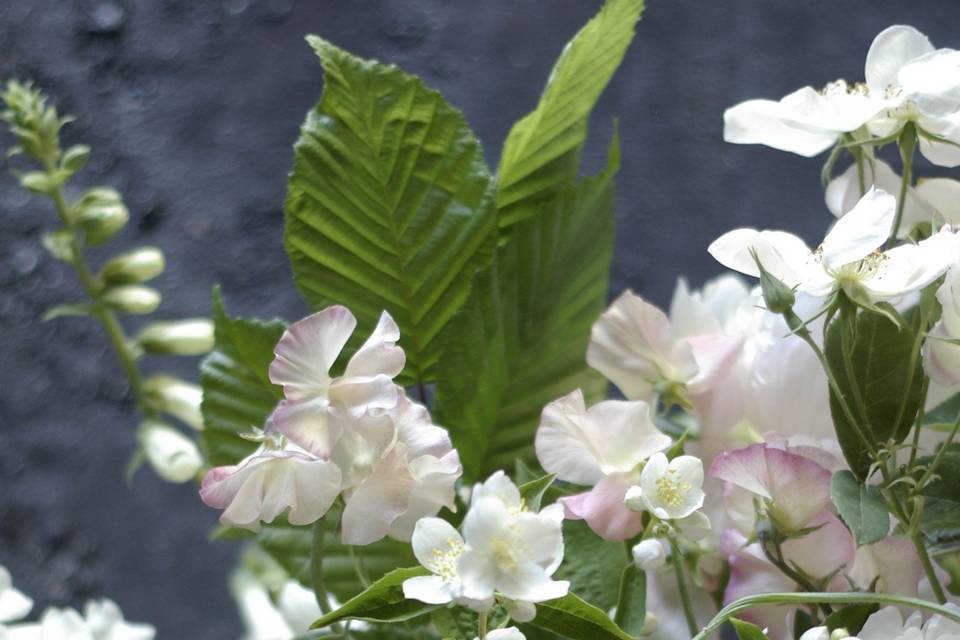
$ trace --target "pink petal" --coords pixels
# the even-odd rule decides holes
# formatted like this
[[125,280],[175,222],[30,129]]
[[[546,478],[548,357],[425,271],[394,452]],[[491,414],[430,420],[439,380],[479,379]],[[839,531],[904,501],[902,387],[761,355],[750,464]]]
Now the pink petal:
[[641,514],[628,510],[624,503],[624,497],[628,488],[634,483],[628,474],[613,474],[602,479],[590,492],[560,499],[568,519],[583,519],[598,536],[610,541],[624,541],[640,533],[643,529]]
[[347,500],[342,517],[342,539],[345,544],[364,545],[377,541],[387,535],[393,522],[407,510],[415,481],[407,461],[406,448],[403,444],[397,444],[388,455],[377,463],[371,475],[362,482]]
[[309,399],[325,391],[331,381],[328,373],[356,326],[356,320],[351,312],[345,307],[337,305],[329,307],[290,325],[282,336],[275,349],[276,356],[269,369],[270,380],[275,384],[283,385],[286,399],[296,401]]
[[744,341],[743,336],[729,336],[722,334],[693,336],[687,339],[699,369],[698,374],[689,383],[690,390],[694,393],[701,392],[714,386],[720,379],[724,378],[736,363],[741,353]]

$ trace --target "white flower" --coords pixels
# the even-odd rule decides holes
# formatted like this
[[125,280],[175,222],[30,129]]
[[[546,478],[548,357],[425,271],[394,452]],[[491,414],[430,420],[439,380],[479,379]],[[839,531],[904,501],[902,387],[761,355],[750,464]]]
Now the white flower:
[[[488,640],[525,640],[524,634],[515,627],[507,627],[505,628],[497,629],[490,631],[485,635]],[[479,640],[478,638],[474,640]]]
[[[872,187],[893,194],[899,193],[901,186],[901,177],[884,161],[877,159],[870,159],[862,163],[863,190],[861,190],[860,177],[857,165],[853,164],[841,174],[833,178],[826,187],[825,198],[827,207],[834,216],[841,217],[853,209],[866,191]],[[935,223],[937,229],[946,221],[938,215],[933,205],[919,195],[918,189],[910,187],[907,189],[902,222],[898,233],[899,237],[905,237],[917,225],[923,223]]]
[[118,606],[111,600],[104,599],[97,601],[87,601],[84,612],[86,624],[92,633],[95,640],[152,640],[155,635],[155,629],[150,625],[126,622]]
[[267,583],[245,567],[241,567],[231,576],[230,587],[246,630],[243,640],[292,640],[308,632],[312,623],[322,615],[313,591],[304,587],[296,580],[286,580],[280,585],[276,598],[271,597],[271,592]]
[[728,109],[724,115],[724,139],[729,142],[744,144],[760,144],[810,157],[817,155],[834,145],[843,134],[858,132],[863,126],[873,135],[883,137],[895,135],[906,122],[914,122],[924,133],[943,138],[944,142],[931,140],[920,134],[920,151],[934,164],[949,166],[960,164],[960,149],[950,143],[960,142],[960,73],[960,52],[947,49],[936,50],[925,36],[911,26],[893,26],[880,33],[871,45],[865,64],[866,83],[850,85],[840,79],[819,91],[806,86],[778,101],[750,100]]
[[740,340],[718,333],[702,335],[681,335],[672,328],[671,321],[664,312],[631,291],[625,291],[594,324],[587,353],[587,363],[613,382],[628,399],[651,402],[658,394],[678,385],[691,393],[700,393],[710,388],[734,362],[740,350]]
[[334,463],[317,458],[295,445],[275,436],[269,423],[262,444],[258,449],[236,465],[212,468],[203,479],[200,495],[204,503],[213,508],[224,509],[220,521],[225,525],[259,531],[261,522],[270,522],[289,509],[288,518],[293,525],[304,525],[312,523],[324,516],[340,492],[341,484],[341,471]]
[[194,478],[203,466],[203,459],[194,441],[172,426],[153,420],[148,420],[141,424],[138,433],[138,438],[147,460],[157,475],[168,482],[177,483],[187,482]]
[[960,346],[947,341],[960,339],[960,266],[955,266],[949,271],[945,280],[936,293],[942,309],[941,319],[934,327],[924,346],[924,363],[927,373],[934,382],[949,386],[960,384]]
[[667,555],[664,542],[656,539],[647,539],[641,541],[632,547],[631,553],[634,564],[639,568],[645,571],[652,571],[660,568],[665,565]]
[[6,628],[0,627],[0,638],[5,630],[9,640],[153,640],[156,631],[151,625],[127,623],[116,603],[109,600],[89,601],[85,609],[86,618],[74,609],[48,608],[42,616],[40,622],[14,625]]
[[787,285],[814,296],[826,296],[839,287],[855,298],[888,299],[921,289],[941,276],[956,259],[960,246],[957,235],[945,228],[919,244],[905,244],[883,252],[879,250],[889,234],[896,208],[895,198],[882,191],[871,189],[848,214],[838,220],[815,253],[799,237],[780,231],[761,231],[745,228],[726,233],[710,245],[709,251],[723,266],[759,278],[759,270],[753,256],[754,252],[765,269]]
[[399,337],[399,329],[388,313],[383,313],[378,324],[368,339],[350,359],[342,376],[334,378],[328,373],[356,326],[356,318],[344,306],[332,306],[290,325],[275,348],[276,359],[270,365],[269,374],[271,382],[283,386],[286,402],[279,407],[274,416],[278,430],[302,447],[318,457],[328,458],[350,421],[362,418],[371,410],[384,410],[395,407],[399,390],[392,379],[402,371],[405,361],[403,350],[395,345]]
[[455,602],[481,610],[485,610],[492,606],[493,592],[475,600],[465,600],[462,596],[463,589],[460,573],[460,562],[465,549],[464,539],[454,527],[440,518],[429,517],[419,520],[416,524],[411,541],[414,554],[423,567],[429,570],[432,575],[410,578],[404,581],[403,588],[405,598],[418,600],[430,604],[444,604]]
[[670,460],[662,453],[657,453],[648,460],[641,473],[639,486],[633,487],[626,493],[625,500],[628,507],[634,510],[646,509],[659,519],[679,519],[687,517],[703,506],[704,494],[702,488],[704,476],[703,465],[700,459],[689,455],[682,455]]
[[13,587],[11,575],[5,567],[0,566],[0,625],[19,620],[27,616],[31,611],[33,604],[32,599]]
[[[922,622],[922,617],[919,612],[914,612],[905,621],[897,607],[887,606],[873,614],[868,618],[863,627],[857,635],[858,640],[954,640],[960,636],[960,623],[950,620],[939,615],[931,616],[926,622]],[[956,605],[948,604],[955,612],[960,612]]]

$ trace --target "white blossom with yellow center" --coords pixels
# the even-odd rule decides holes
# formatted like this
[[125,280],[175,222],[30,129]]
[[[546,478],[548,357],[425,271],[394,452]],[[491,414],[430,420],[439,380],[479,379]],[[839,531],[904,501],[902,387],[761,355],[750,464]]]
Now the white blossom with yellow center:
[[641,473],[639,486],[635,486],[628,490],[625,499],[628,507],[635,510],[645,509],[661,520],[687,518],[703,505],[704,495],[702,488],[704,474],[702,460],[693,456],[683,455],[670,460],[662,453],[657,453],[648,460]]

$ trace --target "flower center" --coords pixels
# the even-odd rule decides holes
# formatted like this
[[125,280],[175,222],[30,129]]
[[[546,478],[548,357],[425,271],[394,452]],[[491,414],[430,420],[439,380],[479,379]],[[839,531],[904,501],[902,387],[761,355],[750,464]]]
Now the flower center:
[[675,469],[669,469],[663,476],[656,480],[656,494],[661,503],[674,508],[681,506],[687,495],[692,489],[691,485],[677,478]]
[[520,551],[512,541],[501,538],[497,538],[492,541],[491,545],[494,561],[501,572],[510,572],[515,571],[518,565],[517,560]]
[[446,581],[451,581],[456,577],[458,564],[460,557],[464,550],[464,543],[460,540],[452,537],[447,540],[449,550],[445,551],[438,549],[433,549],[431,555],[429,570]]
[[828,84],[820,91],[821,95],[827,96],[842,95],[859,95],[864,96],[868,95],[869,90],[866,84],[861,82],[851,85],[841,78]]
[[863,259],[843,265],[837,269],[827,270],[831,277],[841,282],[858,282],[872,278],[879,270],[884,261],[888,258],[886,255],[878,251],[874,251]]

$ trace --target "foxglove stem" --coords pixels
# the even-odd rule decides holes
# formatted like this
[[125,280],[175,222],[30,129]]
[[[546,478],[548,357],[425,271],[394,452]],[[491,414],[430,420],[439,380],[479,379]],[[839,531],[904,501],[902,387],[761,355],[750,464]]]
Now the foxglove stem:
[[671,554],[671,560],[675,571],[678,590],[681,599],[686,620],[691,635],[696,633],[698,627],[692,605],[690,594],[687,585],[684,573],[682,559],[679,548],[675,543],[671,542],[672,551]]
[[773,604],[778,605],[798,605],[827,603],[832,605],[873,604],[899,606],[922,610],[937,614],[954,621],[960,623],[960,611],[917,598],[870,592],[821,593],[774,593],[746,596],[731,603],[719,611],[714,617],[692,640],[705,640],[731,618],[744,611],[757,606]]

